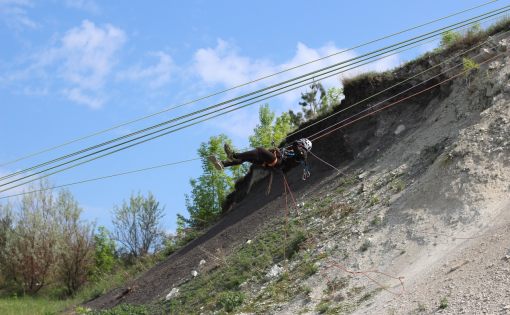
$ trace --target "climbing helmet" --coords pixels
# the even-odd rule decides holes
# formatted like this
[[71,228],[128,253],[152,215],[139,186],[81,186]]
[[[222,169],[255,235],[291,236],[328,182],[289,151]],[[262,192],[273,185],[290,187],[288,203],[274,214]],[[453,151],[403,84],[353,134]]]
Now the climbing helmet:
[[304,138],[297,140],[297,143],[302,147],[308,152],[311,151],[312,147],[312,143],[309,139],[305,138]]

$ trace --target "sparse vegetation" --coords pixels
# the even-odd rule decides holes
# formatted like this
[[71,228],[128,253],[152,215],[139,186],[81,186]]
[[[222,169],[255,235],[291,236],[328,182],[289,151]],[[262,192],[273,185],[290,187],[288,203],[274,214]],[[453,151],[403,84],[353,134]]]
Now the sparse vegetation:
[[442,309],[446,309],[448,306],[448,299],[445,297],[443,297],[440,301],[439,308]]
[[317,305],[315,310],[320,314],[322,314],[326,313],[329,309],[331,305],[328,301],[322,301]]
[[393,193],[398,193],[404,190],[405,188],[405,183],[402,179],[398,178],[396,179],[394,179],[390,184],[390,188]]
[[369,206],[371,207],[380,203],[380,197],[377,195],[372,195],[370,198],[369,202]]
[[120,305],[108,310],[95,311],[87,312],[84,314],[97,315],[148,315],[153,314],[153,313],[149,307],[142,305],[138,305],[122,304]]
[[349,283],[350,279],[348,277],[344,277],[338,278],[336,277],[332,280],[328,280],[327,285],[327,287],[325,291],[326,294],[330,294],[337,291],[341,290],[347,287]]
[[462,35],[456,31],[450,30],[445,32],[442,35],[440,45],[442,47],[448,47],[462,39]]
[[[286,259],[290,259],[298,253],[306,240],[306,235],[299,225],[294,220],[290,220],[287,230],[287,242],[285,248],[282,243],[285,233],[282,221],[275,222],[276,229],[258,237],[250,244],[243,245],[229,257],[217,257],[225,262],[208,274],[201,275],[180,287],[180,295],[167,303],[165,307],[176,313],[191,313],[196,305],[204,305],[204,311],[225,310],[224,305],[220,300],[225,300],[225,291],[229,292],[229,297],[234,296],[235,292],[239,292],[239,286],[246,281],[252,281],[263,282],[267,281],[266,274],[273,265],[282,262]],[[292,284],[291,277],[306,277],[316,272],[313,262],[309,261],[290,274],[284,273],[277,281],[270,283],[257,299],[262,300],[268,299],[284,301],[289,297],[300,293],[303,289]]]
[[423,303],[419,303],[416,309],[417,312],[420,313],[426,312],[426,307]]
[[224,291],[226,292],[221,292],[218,296],[218,305],[222,307],[222,309],[226,311],[227,312],[231,312],[242,304],[244,300],[244,295],[242,292],[234,291]]
[[368,250],[372,245],[372,244],[369,240],[365,240],[361,246],[360,249],[361,252],[364,252]]
[[472,59],[464,57],[463,60],[463,67],[464,71],[468,71],[465,73],[468,74],[475,70],[479,68],[479,64],[477,63]]
[[370,225],[374,226],[378,226],[382,224],[382,220],[380,216],[376,216],[370,221]]
[[318,268],[313,261],[308,261],[304,263],[299,267],[299,271],[305,276],[305,278],[309,277],[313,275],[318,271]]

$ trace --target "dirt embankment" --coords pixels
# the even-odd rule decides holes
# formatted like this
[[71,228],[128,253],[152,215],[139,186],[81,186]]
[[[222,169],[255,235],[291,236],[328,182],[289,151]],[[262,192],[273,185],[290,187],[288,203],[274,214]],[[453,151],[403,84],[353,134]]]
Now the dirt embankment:
[[[406,293],[397,297],[384,290],[359,303],[356,307],[360,313],[408,313],[417,309],[433,312],[438,310],[439,297],[448,299],[450,305],[440,311],[495,312],[503,310],[501,299],[510,299],[507,277],[498,282],[498,288],[508,293],[486,294],[490,302],[476,304],[462,303],[461,294],[467,294],[464,298],[472,300],[481,293],[474,285],[477,279],[495,279],[508,271],[498,258],[506,256],[501,251],[509,232],[502,227],[507,221],[500,213],[506,209],[503,203],[509,194],[510,164],[510,129],[510,87],[507,82],[510,72],[510,61],[506,51],[508,44],[495,37],[488,46],[485,57],[499,53],[505,54],[467,76],[463,76],[409,99],[390,109],[369,117],[314,142],[314,153],[348,173],[361,174],[353,187],[335,197],[357,206],[356,220],[349,235],[340,237],[336,223],[330,220],[321,220],[322,237],[318,249],[327,244],[353,254],[347,257],[332,250],[328,259],[338,261],[353,269],[376,269],[392,274],[405,276]],[[209,254],[226,255],[236,246],[257,234],[269,220],[282,214],[283,181],[281,176],[275,176],[271,193],[266,197],[267,180],[256,181],[249,194],[243,193],[246,183],[239,186],[240,190],[232,195],[225,217],[204,234],[123,288],[119,288],[88,303],[91,308],[109,308],[121,303],[141,304],[164,298],[171,289],[192,278],[191,271],[206,272],[216,266]],[[440,54],[420,59],[415,63],[396,70],[390,75],[376,76],[353,82],[345,87],[346,97],[343,108],[444,60],[445,56]],[[328,166],[311,157],[312,177],[303,183],[298,169],[288,172],[289,183],[301,202],[324,195],[329,195],[341,177]],[[345,272],[328,268],[320,263],[317,274],[303,281],[313,287],[311,294],[314,298],[299,296],[275,306],[273,312],[290,313],[314,309],[322,299],[332,299],[326,292],[324,279],[345,276]],[[425,79],[432,77],[462,59],[458,58],[371,100],[308,128],[295,136],[300,137],[313,134]],[[495,263],[492,267],[474,268],[485,247]],[[442,277],[457,279],[463,277],[465,286],[471,286],[468,294],[463,286],[450,288]],[[493,242],[484,242],[475,237],[494,231],[495,219],[499,225]],[[369,280],[355,279],[370,293],[377,288]],[[429,87],[447,78],[447,74],[431,80],[419,88]],[[445,276],[444,271],[463,263],[464,259],[470,261]],[[360,253],[359,248],[363,242],[370,242],[370,247]],[[209,261],[205,266],[199,267],[201,260]],[[481,53],[481,49],[473,52],[472,56]],[[373,221],[382,222],[374,227]]]

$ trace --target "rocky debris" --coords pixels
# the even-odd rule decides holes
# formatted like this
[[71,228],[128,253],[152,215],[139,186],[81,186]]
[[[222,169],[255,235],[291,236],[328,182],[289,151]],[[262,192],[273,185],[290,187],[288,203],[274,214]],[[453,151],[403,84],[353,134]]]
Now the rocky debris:
[[179,288],[172,288],[172,290],[166,295],[165,300],[168,301],[178,296],[179,292]]
[[194,270],[193,271],[192,269],[191,274],[193,277],[197,277],[198,275],[198,271]]
[[399,135],[400,134],[404,131],[406,130],[406,129],[405,125],[401,124],[399,125],[398,125],[394,132],[395,135]]
[[276,264],[272,266],[272,267],[266,275],[266,278],[269,280],[273,280],[277,279],[283,274],[284,268]]

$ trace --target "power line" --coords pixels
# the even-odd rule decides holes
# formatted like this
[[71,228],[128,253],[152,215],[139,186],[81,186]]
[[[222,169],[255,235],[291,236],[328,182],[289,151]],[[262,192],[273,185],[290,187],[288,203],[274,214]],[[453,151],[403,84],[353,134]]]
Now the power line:
[[107,179],[120,176],[152,170],[186,163],[195,161],[201,158],[194,158],[192,159],[182,160],[180,161],[158,165],[150,167],[123,172],[94,178],[87,179],[79,181],[61,185],[53,186],[53,187],[35,190],[20,193],[6,196],[0,196],[0,199],[6,199],[28,194],[33,193],[39,192],[76,185],[95,181]]
[[[105,179],[140,172],[146,171],[178,164],[199,160],[201,158],[195,158],[186,160],[154,166],[146,168],[109,175],[75,182],[52,187],[53,188],[40,189],[2,197],[0,199],[4,199],[37,192],[80,184]],[[352,124],[355,122],[398,104],[405,100],[409,99],[430,90],[455,78],[469,71],[470,70],[464,70],[457,74],[434,85],[426,88],[418,92],[397,101],[389,104],[377,110],[357,118],[348,123],[326,133],[312,140],[315,141],[326,136],[337,130]],[[500,53],[480,63],[480,65],[488,62],[504,54]],[[459,63],[458,65],[450,68],[437,75],[436,77],[461,65],[463,63]],[[366,110],[371,110],[382,103],[377,103]],[[430,81],[430,78],[412,87],[413,88],[425,82]],[[361,113],[361,112],[350,116],[347,120],[351,119]],[[329,128],[329,126],[321,130],[323,131]],[[314,135],[309,136],[310,138]]]
[[[82,150],[75,152],[53,160],[16,172],[0,178],[0,180],[12,177],[62,160],[109,144],[151,130],[169,123],[189,117],[205,111],[213,109],[222,105],[227,104],[233,100],[238,100],[256,94],[261,91],[267,90],[296,80],[295,78],[248,94],[214,105],[208,107],[164,122],[135,132]],[[439,35],[446,29],[450,29],[450,27],[445,27],[438,30],[421,35],[402,42],[407,44],[398,43],[375,51],[341,63],[340,64],[350,61],[354,61],[362,57],[372,55],[377,52],[380,53],[357,61],[350,64],[355,64],[372,58],[410,45],[435,36]],[[106,148],[84,156],[79,159],[82,159],[105,151],[118,146],[164,131],[174,127],[217,112],[261,97],[281,90],[306,81],[310,79],[305,79],[274,90],[248,99],[241,102],[230,105],[223,108],[194,118],[175,125],[164,128],[114,146]],[[454,24],[456,29],[469,25],[510,10],[504,7],[466,20],[467,21],[471,21],[467,23],[464,21]],[[298,78],[303,78],[315,74],[315,78],[338,70],[338,69],[329,70],[329,69],[339,65],[337,64],[314,71],[308,74],[297,77]],[[36,175],[48,170],[74,162],[78,159],[70,161],[31,175],[0,185],[1,187],[26,178],[32,176]],[[475,19],[480,16],[486,16],[485,18]],[[320,71],[330,70],[328,72],[320,73]],[[172,131],[162,134],[164,135],[176,131]],[[491,15],[487,15],[494,12],[498,12]],[[269,96],[273,97],[280,94]],[[419,39],[424,36],[428,36],[421,39]],[[152,137],[151,140],[158,137]],[[260,99],[255,102],[262,101]],[[138,143],[142,143],[147,141],[143,141]],[[344,68],[348,66],[343,66]],[[195,124],[190,124],[190,126]]]
[[[177,131],[197,124],[210,119],[220,116],[247,106],[260,101],[260,100],[255,101],[257,102],[250,103],[228,111],[201,120],[187,125],[174,130],[171,130],[159,135],[154,136],[150,138],[113,151],[99,156],[74,165],[65,168],[45,175],[43,176],[3,190],[0,192],[12,189],[13,188],[21,186],[25,184],[63,171],[72,168],[76,167],[83,164],[97,159],[126,149],[142,143],[146,142]],[[107,150],[127,143],[147,136],[149,135],[145,135],[105,149],[90,154],[44,170],[22,178],[17,179],[11,182],[0,185],[0,187],[4,186],[41,173],[63,166],[84,158],[103,152]],[[191,121],[197,119],[195,118],[189,120],[182,123],[176,125],[180,125]],[[150,135],[163,131],[164,130],[160,130],[151,133]],[[163,129],[172,128],[176,126],[171,126]],[[284,93],[293,89],[291,89],[280,93]],[[200,116],[203,117],[208,115],[211,113]],[[276,95],[273,95],[266,98],[274,97]]]
[[[144,143],[174,132],[187,128],[200,123],[232,112],[271,98],[278,95],[284,94],[297,88],[305,86],[309,84],[309,82],[297,87],[291,88],[274,95],[271,95],[229,110],[184,126],[177,129],[171,130],[166,132],[138,142],[101,155],[70,166],[23,183],[0,191],[3,192],[14,188],[19,187],[31,182],[42,179],[61,172],[112,154],[127,149],[136,145]],[[49,171],[57,168],[80,160],[128,143],[137,140],[139,140],[147,136],[156,134],[162,131],[167,130],[203,117],[209,116],[212,113],[208,113],[173,125],[150,133],[109,147],[60,164],[17,179],[0,185],[0,187]],[[221,111],[226,108],[215,110],[213,113]],[[244,103],[240,102],[229,106],[228,107]],[[362,66],[371,63],[367,62],[358,66]],[[327,77],[336,75],[339,73],[335,73]],[[344,71],[352,70],[351,68]]]
[[278,72],[249,81],[224,90],[217,91],[199,98],[188,101],[172,107],[170,107],[152,114],[121,123],[113,126],[66,142],[55,146],[49,147],[33,153],[31,153],[13,160],[0,164],[1,167],[15,163],[38,155],[58,149],[76,142],[84,140],[130,124],[144,120],[184,106],[192,104],[242,87],[279,75],[322,60],[345,53],[398,35],[453,17],[488,5],[496,2],[499,0],[493,0],[481,4],[428,22],[388,35],[375,39],[335,53],[289,68],[283,70]]

